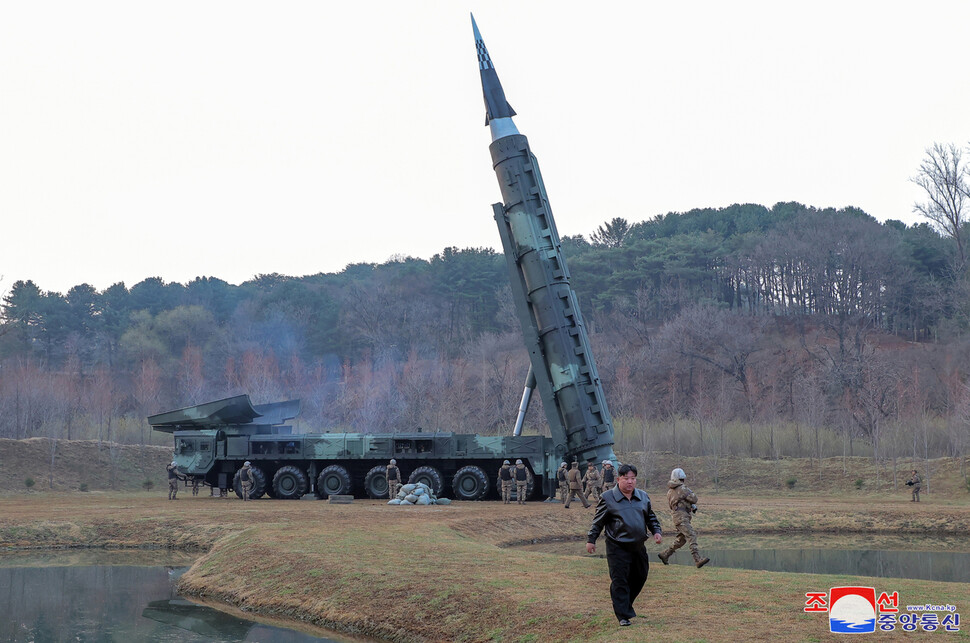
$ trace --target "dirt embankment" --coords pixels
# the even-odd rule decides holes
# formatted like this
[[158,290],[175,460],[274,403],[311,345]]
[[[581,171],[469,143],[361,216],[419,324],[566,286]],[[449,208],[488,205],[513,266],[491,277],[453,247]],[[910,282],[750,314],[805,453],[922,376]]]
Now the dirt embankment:
[[[0,439],[0,492],[52,491],[78,491],[83,487],[89,491],[136,491],[144,488],[145,481],[151,481],[153,489],[167,488],[166,464],[171,461],[172,447],[137,445],[123,445],[107,442],[68,440],[54,440],[47,438],[30,438],[22,440]],[[26,485],[28,478],[34,482],[32,488]]]

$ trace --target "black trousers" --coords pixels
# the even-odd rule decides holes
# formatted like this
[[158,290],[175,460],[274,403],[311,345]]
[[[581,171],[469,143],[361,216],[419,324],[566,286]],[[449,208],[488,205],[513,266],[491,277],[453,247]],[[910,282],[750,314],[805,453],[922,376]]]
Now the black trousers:
[[614,612],[618,620],[635,618],[636,614],[633,608],[633,603],[642,589],[647,578],[649,568],[648,555],[643,543],[624,546],[607,539],[606,544],[606,554],[611,581],[610,592]]

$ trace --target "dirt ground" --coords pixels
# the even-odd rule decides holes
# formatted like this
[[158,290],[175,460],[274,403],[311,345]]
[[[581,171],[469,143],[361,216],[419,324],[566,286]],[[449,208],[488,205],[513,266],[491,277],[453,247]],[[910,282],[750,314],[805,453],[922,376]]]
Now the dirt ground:
[[[611,610],[605,559],[585,555],[583,541],[593,513],[576,504],[566,511],[559,503],[531,502],[524,506],[482,502],[425,507],[395,507],[369,499],[341,505],[308,499],[293,501],[219,499],[182,490],[178,501],[168,502],[164,467],[172,452],[168,447],[145,447],[35,439],[0,441],[0,556],[41,548],[169,548],[194,553],[196,562],[180,581],[181,592],[244,611],[391,641],[832,641],[824,616],[802,612],[806,592],[852,584],[894,589],[913,602],[950,603],[967,610],[969,585],[913,580],[794,574],[658,564],[654,555],[661,547],[648,545],[654,559],[647,587],[635,606],[644,617],[620,631]],[[917,464],[928,483],[921,504],[910,503],[904,477],[913,466],[911,462],[878,464],[867,459],[775,460],[684,458],[668,453],[630,453],[620,457],[639,466],[641,483],[661,506],[670,469],[681,465],[701,501],[695,524],[703,548],[705,535],[779,534],[800,542],[825,533],[856,534],[859,539],[874,541],[884,534],[921,534],[937,538],[970,534],[970,496],[964,475],[967,465],[951,458]],[[576,555],[560,555],[507,548],[511,545],[545,540],[575,541]],[[673,531],[667,510],[657,509],[667,535]],[[967,634],[938,632],[932,638],[967,639]],[[875,633],[865,640],[889,640],[900,635]],[[36,482],[28,491],[26,477]]]
[[[826,618],[802,612],[805,592],[854,583],[898,590],[902,597],[967,606],[970,589],[966,584],[793,574],[655,564],[637,608],[646,617],[619,631],[610,607],[605,560],[584,555],[583,539],[593,511],[550,503],[530,503],[524,506],[487,502],[425,507],[395,507],[369,500],[342,506],[321,501],[244,501],[183,494],[172,503],[157,493],[89,493],[8,494],[0,497],[0,552],[37,547],[165,547],[198,552],[199,558],[181,580],[181,591],[245,610],[393,641],[489,641],[626,640],[630,641],[829,640]],[[702,511],[695,520],[702,546],[705,533],[791,533],[853,531],[865,534],[893,532],[965,534],[970,526],[970,505],[964,502],[914,504],[898,498],[860,503],[836,497],[753,499],[712,494],[701,497]],[[547,539],[576,539],[575,557],[506,549],[505,545]],[[962,633],[934,633],[935,637],[966,638]],[[659,513],[667,532],[671,527],[666,511]],[[872,634],[866,640],[889,640],[889,635]]]

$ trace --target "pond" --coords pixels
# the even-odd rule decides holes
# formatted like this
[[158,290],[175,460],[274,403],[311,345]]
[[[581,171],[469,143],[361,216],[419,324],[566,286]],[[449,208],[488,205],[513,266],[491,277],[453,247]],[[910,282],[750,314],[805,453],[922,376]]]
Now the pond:
[[[921,536],[917,537],[895,536],[804,534],[777,536],[708,536],[699,531],[698,541],[702,554],[711,558],[711,565],[732,568],[817,574],[838,574],[892,578],[909,578],[950,582],[970,583],[970,537]],[[554,554],[586,556],[584,540],[548,542],[524,545],[515,548]],[[685,545],[670,560],[671,564],[694,565],[689,550]],[[648,544],[652,564],[661,564],[655,555],[664,547]],[[606,557],[601,537],[596,556]],[[666,536],[663,542],[667,543],[673,538]]]
[[268,622],[241,617],[184,599],[175,592],[175,582],[193,561],[194,556],[172,552],[84,550],[80,551],[33,553],[0,556],[0,627],[0,641],[47,642],[73,641],[100,642],[148,642],[271,641],[285,643],[303,643],[313,641],[349,641],[348,637],[328,638],[337,635],[316,629],[301,631],[278,626]]

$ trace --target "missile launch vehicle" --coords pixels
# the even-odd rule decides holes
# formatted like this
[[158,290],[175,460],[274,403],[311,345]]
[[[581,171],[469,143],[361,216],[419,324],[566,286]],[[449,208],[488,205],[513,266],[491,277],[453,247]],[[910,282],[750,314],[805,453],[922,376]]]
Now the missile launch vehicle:
[[[147,418],[153,429],[174,434],[176,462],[181,473],[226,490],[231,485],[241,497],[239,469],[249,460],[255,480],[250,497],[299,498],[310,492],[321,498],[343,493],[376,498],[387,497],[386,464],[393,457],[409,482],[425,482],[438,494],[465,500],[477,500],[498,495],[494,478],[503,461],[521,459],[533,474],[535,483],[528,496],[555,496],[560,461],[600,464],[604,459],[615,463],[613,425],[568,270],[537,161],[525,136],[519,133],[512,119],[515,113],[508,102],[473,16],[472,22],[491,142],[490,151],[503,201],[492,206],[508,265],[513,297],[531,363],[513,434],[502,436],[416,431],[387,434],[347,433],[295,434],[286,422],[299,414],[299,400],[254,406],[245,395],[154,415]],[[521,427],[534,388],[539,391],[552,437],[521,435]]]

